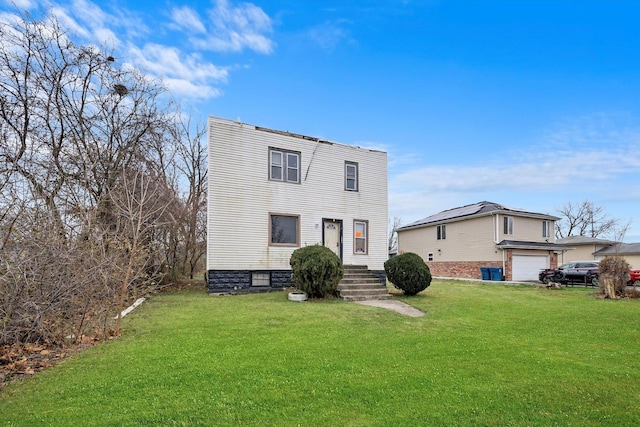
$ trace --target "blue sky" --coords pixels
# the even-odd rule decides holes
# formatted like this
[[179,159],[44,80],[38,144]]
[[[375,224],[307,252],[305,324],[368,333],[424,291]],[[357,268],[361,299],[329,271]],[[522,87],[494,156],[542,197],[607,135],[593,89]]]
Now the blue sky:
[[103,43],[113,48],[118,62],[130,63],[163,80],[185,109],[202,122],[209,114],[265,127],[388,151],[389,164],[389,215],[408,223],[449,208],[485,200],[553,215],[567,202],[578,203],[588,199],[611,215],[631,224],[624,241],[640,242],[640,24],[640,1],[550,0],[525,1],[401,0],[259,0],[243,2],[231,0],[182,1],[144,0],[64,0],[58,1],[0,0],[4,11],[14,10],[11,2],[24,10],[50,9],[85,43]]

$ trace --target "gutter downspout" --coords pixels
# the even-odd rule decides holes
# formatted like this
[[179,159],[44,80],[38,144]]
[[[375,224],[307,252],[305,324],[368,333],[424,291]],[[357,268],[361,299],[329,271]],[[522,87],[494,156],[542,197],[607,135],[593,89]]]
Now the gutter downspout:
[[[499,241],[498,239],[499,233],[499,214],[495,213],[497,214],[493,214],[494,226],[494,244],[498,245]],[[505,249],[503,248],[499,248],[501,249],[502,257],[502,267],[503,275],[506,279],[506,268]]]
[[505,251],[506,250],[502,249],[502,268],[503,274],[506,280],[506,264],[505,255]]

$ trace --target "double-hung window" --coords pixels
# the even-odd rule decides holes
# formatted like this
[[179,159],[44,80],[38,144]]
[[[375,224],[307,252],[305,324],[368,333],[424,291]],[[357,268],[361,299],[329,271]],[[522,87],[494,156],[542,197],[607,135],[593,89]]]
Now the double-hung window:
[[350,191],[358,191],[358,163],[346,161],[345,164],[345,190]]
[[271,180],[288,182],[293,183],[300,183],[300,154],[301,153],[273,148],[269,148],[269,179]]
[[355,220],[354,223],[354,254],[367,254],[367,241],[368,223],[367,221]]
[[504,219],[504,230],[503,230],[505,235],[513,235],[514,221],[513,217],[507,216],[505,216]]
[[438,225],[437,228],[437,240],[445,240],[446,238],[446,224],[442,224],[444,225]]
[[551,237],[551,232],[550,221],[546,220],[543,220],[542,223],[542,236],[543,238],[547,238]]

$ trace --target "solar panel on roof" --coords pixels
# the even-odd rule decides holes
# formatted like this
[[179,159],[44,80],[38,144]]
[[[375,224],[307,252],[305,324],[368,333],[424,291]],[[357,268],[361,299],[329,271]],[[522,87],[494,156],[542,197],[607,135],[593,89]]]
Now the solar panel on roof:
[[477,203],[475,204],[469,205],[444,211],[425,218],[421,220],[414,222],[406,226],[412,226],[429,223],[441,221],[475,214],[475,213],[479,212],[483,204]]
[[519,208],[510,208],[499,204],[485,201],[444,211],[438,213],[414,222],[406,225],[400,228],[413,227],[468,216],[481,213],[491,213],[497,211],[504,211],[519,212],[529,214],[536,214]]

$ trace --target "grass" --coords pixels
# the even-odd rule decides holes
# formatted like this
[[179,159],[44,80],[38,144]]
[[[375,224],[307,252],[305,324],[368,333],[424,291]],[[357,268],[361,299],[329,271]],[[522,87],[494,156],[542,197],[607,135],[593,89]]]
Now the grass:
[[289,302],[284,293],[218,297],[208,296],[202,291],[187,291],[156,296],[125,318],[123,338],[89,349],[24,382],[8,386],[0,393],[0,424],[12,426],[65,425],[102,426],[140,425],[381,426],[449,425],[464,426],[626,426],[640,425],[640,302],[636,300],[606,301],[591,296],[592,289],[578,288],[551,290],[532,287],[480,283],[437,281],[417,298],[396,297],[427,313],[423,318],[410,318],[391,311],[336,300],[300,303]]

